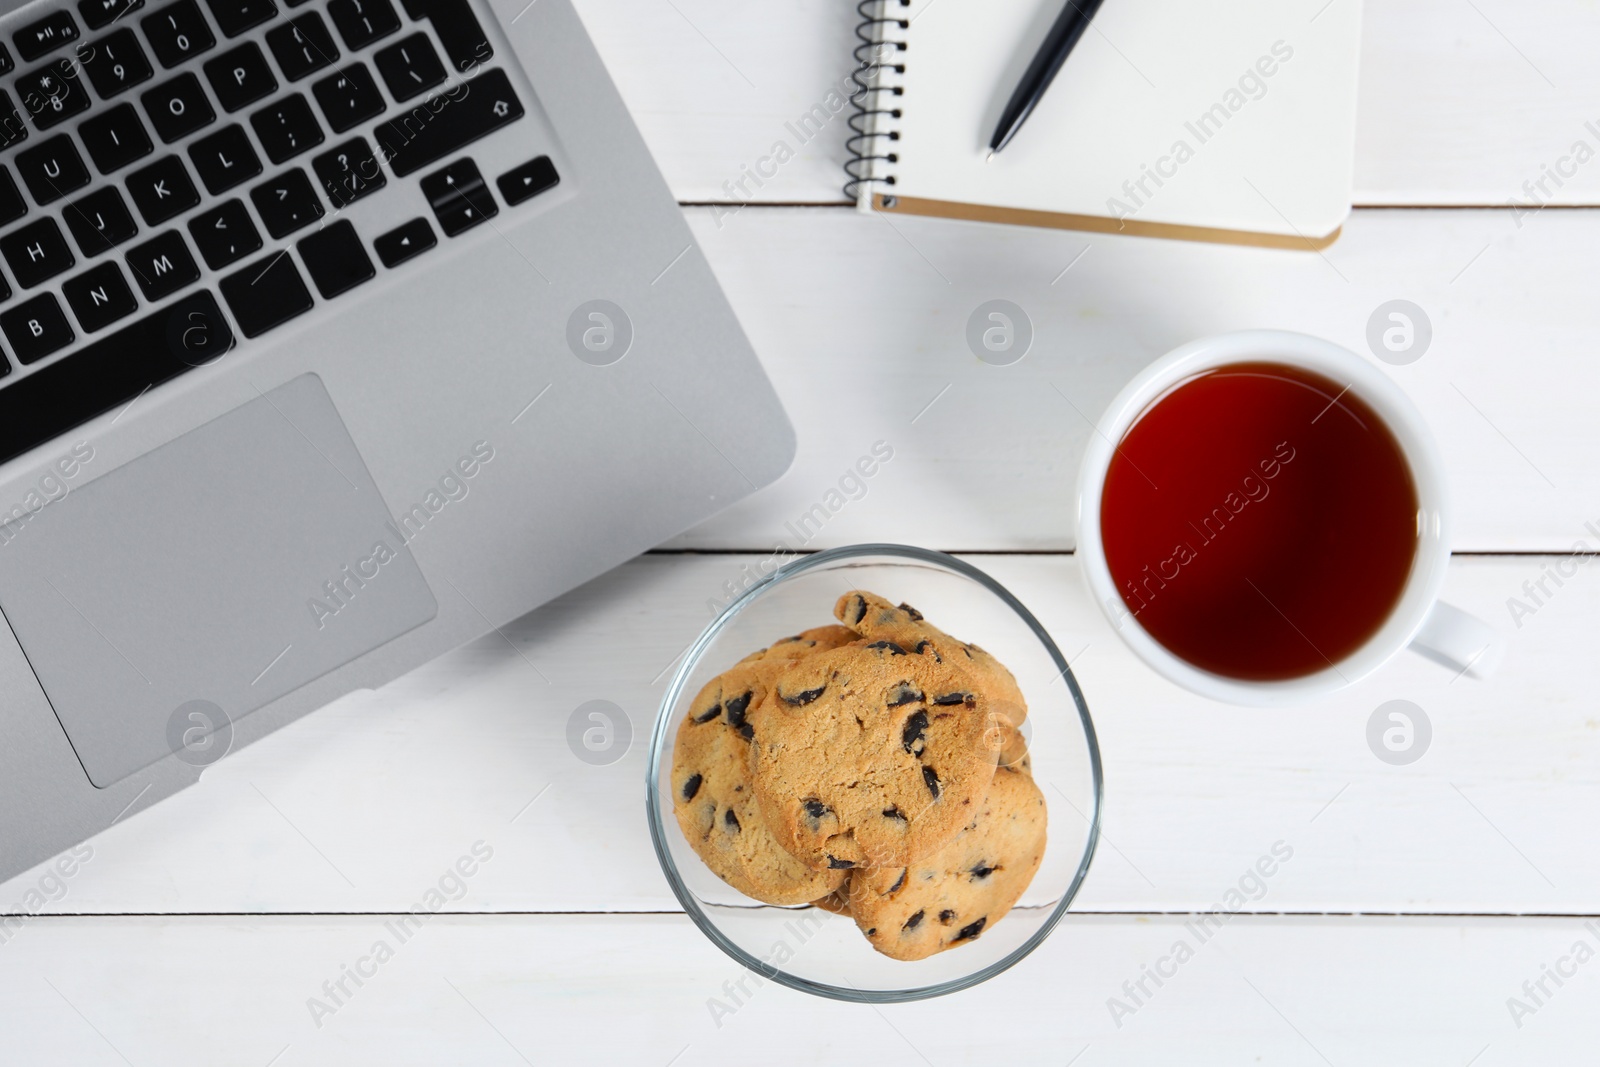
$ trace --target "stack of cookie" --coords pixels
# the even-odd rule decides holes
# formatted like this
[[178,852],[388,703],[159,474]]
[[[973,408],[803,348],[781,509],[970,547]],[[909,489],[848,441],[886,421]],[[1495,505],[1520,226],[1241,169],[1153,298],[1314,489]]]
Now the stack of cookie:
[[749,897],[778,906],[810,902],[851,916],[878,952],[913,961],[970,941],[1001,919],[1025,890],[1043,859],[1047,814],[1019,730],[1027,710],[1011,672],[990,655],[931,626],[914,608],[857,590],[840,597],[833,612],[841,624],[812,629],[748,656],[700,690],[679,728],[674,752],[673,793],[678,822],[688,841],[715,874]]

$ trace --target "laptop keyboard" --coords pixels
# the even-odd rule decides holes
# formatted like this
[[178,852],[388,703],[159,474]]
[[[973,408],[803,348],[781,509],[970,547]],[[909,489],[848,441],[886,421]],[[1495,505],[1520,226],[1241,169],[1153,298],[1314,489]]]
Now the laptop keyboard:
[[[553,161],[542,154],[499,174],[486,175],[464,148],[524,118],[524,106],[468,0],[187,0],[146,6],[146,0],[82,0],[26,22],[0,40],[0,413],[1,463],[230,350],[239,336],[254,339],[417,258],[560,183]],[[412,184],[430,211],[381,232],[366,232],[343,213],[352,203]]]

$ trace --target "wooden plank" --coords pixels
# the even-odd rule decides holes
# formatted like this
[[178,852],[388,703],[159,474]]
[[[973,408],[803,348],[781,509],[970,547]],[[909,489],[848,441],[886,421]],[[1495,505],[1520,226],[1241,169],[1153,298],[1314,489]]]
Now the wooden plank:
[[[848,92],[857,19],[855,5],[817,0],[755,6],[719,0],[676,0],[668,5],[578,0],[576,6],[671,187],[681,201],[766,202],[841,202],[848,110],[829,93]],[[821,104],[828,118],[818,134],[804,139],[786,126]],[[749,178],[759,168],[772,176]],[[777,167],[776,158],[793,156]]]
[[[1075,665],[1101,737],[1107,785],[1104,844],[1078,901],[1082,909],[1128,911],[1202,910],[1275,840],[1289,842],[1297,856],[1252,910],[1322,912],[1593,913],[1600,856],[1572,845],[1572,827],[1600,824],[1600,736],[1593,699],[1600,673],[1589,646],[1600,619],[1600,574],[1581,569],[1516,630],[1504,605],[1546,566],[1541,558],[1457,559],[1448,595],[1514,638],[1499,678],[1478,684],[1409,654],[1344,695],[1301,710],[1232,709],[1188,697],[1135,662],[1083,595],[1075,560],[1064,556],[975,557],[1036,612]],[[461,907],[475,911],[676,911],[649,844],[643,809],[645,738],[671,664],[709,619],[708,604],[760,557],[651,555],[625,566],[508,627],[376,692],[355,694],[212,766],[196,787],[93,838],[92,853],[44,910],[77,913],[398,911],[476,840],[485,840],[497,853]],[[1385,765],[1366,746],[1367,719],[1390,699],[1411,699],[1432,719],[1433,747],[1411,767]],[[567,748],[567,721],[581,703],[612,700],[632,722],[632,747],[612,766],[587,766]],[[39,868],[0,886],[0,907],[17,914],[46,871]],[[1052,823],[1064,832],[1076,821],[1071,808],[1052,793]]]
[[[1401,297],[1420,306],[1431,322],[1432,344],[1414,364],[1383,367],[1420,407],[1442,446],[1457,506],[1455,548],[1473,551],[1566,551],[1600,515],[1600,428],[1592,404],[1600,310],[1590,292],[1592,250],[1600,241],[1600,215],[1550,212],[1518,230],[1503,211],[1370,211],[1357,213],[1340,242],[1322,255],[951,223],[928,219],[864,217],[848,210],[765,209],[722,218],[715,209],[692,209],[694,228],[799,429],[799,456],[786,478],[670,544],[676,547],[764,550],[800,542],[786,527],[823,502],[856,461],[881,440],[895,452],[859,499],[833,509],[808,547],[887,539],[974,550],[1060,550],[1072,547],[1074,480],[1093,417],[1147,363],[1190,339],[1245,328],[1281,328],[1327,337],[1376,362],[1366,340],[1369,321],[1382,304]],[[1036,334],[1028,356],[1008,367],[985,364],[967,347],[966,322],[980,304],[999,297],[1023,307]]]
[[[1591,57],[1600,49],[1600,23],[1588,7],[1563,0],[1454,2],[1450,0],[1393,0],[1365,6],[1355,179],[1357,204],[1505,204],[1514,195],[1526,203],[1600,204],[1600,160],[1564,160],[1578,140],[1600,153],[1600,135],[1584,124],[1600,118],[1600,84],[1593,78]],[[846,114],[829,109],[830,96],[851,72],[855,5],[826,0],[743,6],[726,0],[678,0],[668,5],[579,0],[577,6],[677,197],[688,202],[837,202],[841,197]],[[820,105],[829,118],[816,136],[790,125]],[[1530,190],[1522,184],[1541,181],[1547,167],[1569,173]],[[1307,3],[1308,16],[1322,4]]]
[[[1178,917],[1070,918],[1031,958],[981,987],[953,997],[877,1009],[820,1000],[770,984],[759,986],[679,916],[434,917],[401,944],[377,916],[319,918],[40,920],[0,950],[0,995],[6,1005],[8,1058],[17,1063],[219,1063],[305,1067],[358,1062],[393,1064],[749,1064],[753,1054],[784,1064],[969,1064],[1003,1059],[1094,1067],[1113,1064],[1412,1064],[1422,1067],[1580,1062],[1592,1040],[1593,961],[1579,966],[1570,955],[1576,943],[1600,944],[1593,930],[1573,920],[1234,918],[1202,944]],[[1569,975],[1517,1026],[1507,1005],[1546,965],[1562,965]],[[359,964],[369,976],[333,1001],[323,987]],[[390,943],[393,955],[380,964],[370,956],[379,940]],[[1159,988],[1143,974],[1158,964],[1169,976]],[[1192,957],[1175,966],[1177,942],[1191,943]],[[313,1016],[312,998],[333,1009]],[[1112,1014],[1112,998],[1134,1010]]]
[[1600,201],[1600,86],[1587,59],[1600,44],[1600,22],[1591,8],[1561,0],[1478,0],[1468,5],[1445,0],[1408,0],[1365,6],[1355,178],[1357,204],[1506,205],[1514,199],[1526,210],[1543,204],[1594,205]]

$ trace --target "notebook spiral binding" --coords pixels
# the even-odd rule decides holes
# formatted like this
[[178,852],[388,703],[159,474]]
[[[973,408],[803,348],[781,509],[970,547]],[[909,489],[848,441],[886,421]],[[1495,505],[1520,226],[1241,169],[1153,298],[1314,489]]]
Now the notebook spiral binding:
[[909,27],[909,19],[893,16],[898,8],[903,15],[911,5],[911,0],[861,0],[856,7],[861,20],[856,29],[858,43],[853,52],[857,65],[851,77],[856,87],[849,100],[854,111],[848,121],[852,134],[847,143],[846,182],[842,191],[853,201],[858,200],[864,186],[892,186],[896,183],[891,168],[899,160],[892,144],[900,139],[897,124],[902,114],[897,100],[904,94],[900,79],[904,72],[905,32]]

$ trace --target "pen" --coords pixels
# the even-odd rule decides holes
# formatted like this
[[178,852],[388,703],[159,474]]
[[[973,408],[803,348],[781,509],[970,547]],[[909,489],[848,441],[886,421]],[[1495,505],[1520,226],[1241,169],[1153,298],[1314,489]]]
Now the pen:
[[1002,114],[991,140],[987,158],[991,159],[1013,139],[1046,92],[1101,5],[1102,0],[1067,0],[1066,6],[1051,28],[1042,46],[1031,62]]

